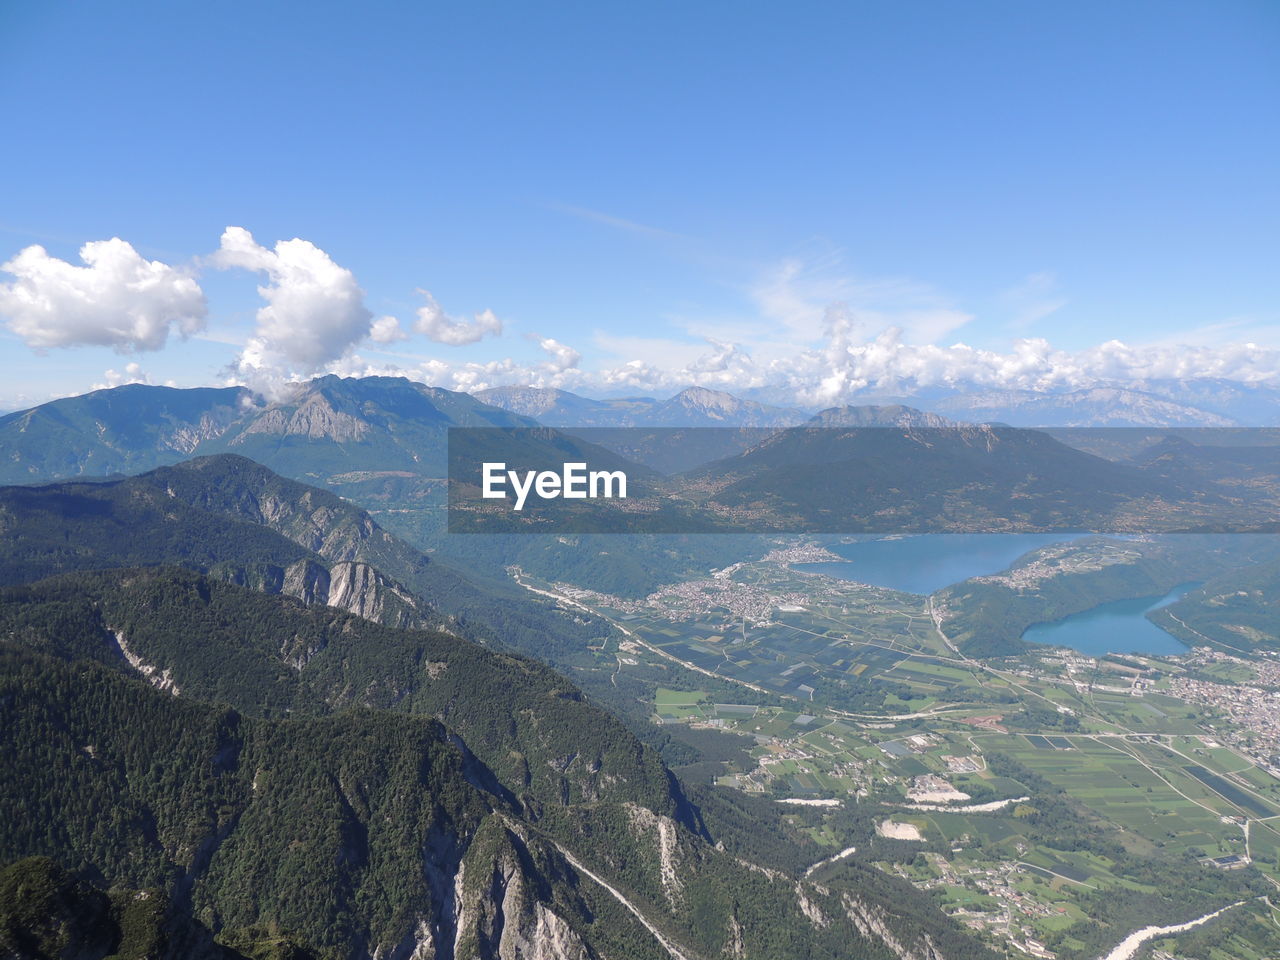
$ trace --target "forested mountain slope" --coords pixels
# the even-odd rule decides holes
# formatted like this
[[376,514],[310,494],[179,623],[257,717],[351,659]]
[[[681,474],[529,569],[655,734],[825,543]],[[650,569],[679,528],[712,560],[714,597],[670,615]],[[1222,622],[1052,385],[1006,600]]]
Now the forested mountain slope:
[[879,891],[824,890],[743,863],[708,843],[698,817],[657,757],[548,668],[438,633],[396,631],[346,614],[244,589],[180,569],[160,568],[69,575],[0,595],[5,767],[15,772],[0,792],[4,859],[43,854],[113,885],[162,888],[212,930],[249,931],[265,925],[331,956],[656,956],[837,957],[853,942],[864,957],[985,955],[921,899],[908,917]]
[[51,401],[33,408],[0,416],[0,481],[8,483],[37,482],[54,478],[140,472],[188,457],[202,443],[219,436],[254,403],[250,391],[239,387],[183,389],[136,384]]
[[318,480],[349,471],[399,471],[437,477],[443,476],[446,430],[452,426],[534,426],[533,420],[487,405],[469,395],[392,377],[345,378],[329,375],[299,385],[288,395],[270,402],[242,388],[181,389],[135,384],[54,401],[0,417],[0,448],[7,452],[0,464],[0,482],[29,483],[69,477],[141,472],[195,455],[232,452],[247,456],[284,474]]
[[456,631],[554,660],[563,644],[582,646],[602,633],[604,626],[586,618],[568,618],[501,577],[486,578],[481,584],[422,553],[382,529],[366,511],[334,494],[277,475],[252,461],[231,454],[197,459],[130,478],[97,482],[72,482],[35,487],[0,487],[0,583],[21,583],[65,571],[134,565],[182,564],[228,580],[332,605],[393,625],[443,624]]

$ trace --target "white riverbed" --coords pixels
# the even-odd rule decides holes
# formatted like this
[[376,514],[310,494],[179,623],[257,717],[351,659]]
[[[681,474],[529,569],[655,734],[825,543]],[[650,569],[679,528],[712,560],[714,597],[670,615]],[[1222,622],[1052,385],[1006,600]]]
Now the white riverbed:
[[1146,941],[1160,937],[1187,931],[1203,924],[1223,913],[1240,905],[1246,901],[1240,901],[1186,923],[1161,927],[1155,926],[1148,926],[1132,933],[1100,960],[1130,960]]
[[1022,803],[1028,801],[1031,797],[1019,797],[984,803],[967,805],[906,803],[895,804],[896,807],[912,810],[944,812],[992,812],[1014,804]]

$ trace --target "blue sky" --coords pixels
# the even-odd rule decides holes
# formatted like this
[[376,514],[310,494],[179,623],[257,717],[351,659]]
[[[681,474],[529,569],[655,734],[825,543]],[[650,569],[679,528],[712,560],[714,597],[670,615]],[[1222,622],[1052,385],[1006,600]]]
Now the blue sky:
[[[134,377],[183,385],[394,369],[450,387],[525,380],[592,392],[665,393],[689,381],[828,401],[915,380],[973,377],[985,386],[1070,386],[1106,375],[1209,374],[1264,380],[1280,373],[1278,299],[1280,4],[1159,2],[477,4],[7,3],[0,7],[0,90],[7,144],[0,159],[0,263],[37,243],[45,252],[0,275],[5,407]],[[152,270],[164,290],[138,306],[133,285],[75,272],[82,244],[117,238],[130,246],[101,251],[100,271]],[[381,317],[395,317],[404,339],[364,337]],[[244,228],[253,238],[215,256],[227,227]],[[120,333],[118,317],[142,311],[148,332]],[[420,317],[428,290],[441,309]]]

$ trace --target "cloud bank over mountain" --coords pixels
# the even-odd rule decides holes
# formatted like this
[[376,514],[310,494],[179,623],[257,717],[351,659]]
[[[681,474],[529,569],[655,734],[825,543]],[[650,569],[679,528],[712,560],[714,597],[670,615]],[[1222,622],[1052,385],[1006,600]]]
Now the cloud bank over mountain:
[[[832,406],[867,396],[907,396],[925,390],[1017,390],[1049,394],[1133,381],[1219,379],[1248,384],[1280,385],[1280,351],[1267,344],[1188,338],[1190,342],[1128,343],[1120,339],[1069,350],[1027,329],[1067,303],[1052,274],[1035,274],[999,295],[1014,316],[1006,328],[1022,335],[1002,346],[975,346],[963,338],[972,331],[970,314],[927,285],[900,279],[855,278],[790,259],[762,272],[746,293],[756,315],[737,322],[702,323],[682,320],[683,338],[654,336],[650,330],[596,335],[589,345],[526,332],[514,335],[490,308],[464,319],[448,314],[428,291],[408,321],[393,315],[375,316],[354,273],[312,242],[297,238],[263,246],[244,227],[228,226],[215,252],[181,267],[143,258],[129,242],[116,238],[84,244],[79,266],[52,256],[41,246],[28,246],[0,267],[14,279],[0,285],[0,315],[12,333],[35,351],[101,345],[123,353],[161,350],[175,331],[181,339],[206,330],[210,309],[197,277],[200,268],[251,272],[262,277],[252,329],[236,338],[223,333],[221,342],[235,343],[236,357],[216,378],[269,393],[318,373],[397,374],[465,391],[519,384],[601,394],[662,394],[697,385],[812,407]],[[112,370],[103,375],[108,384],[140,377]],[[483,341],[489,356],[475,356]]]
[[247,229],[229,226],[222,235],[219,249],[209,260],[220,269],[238,268],[265,274],[269,282],[257,288],[266,303],[256,313],[257,325],[238,359],[238,371],[251,382],[264,372],[310,374],[344,355],[351,347],[369,337],[374,317],[364,304],[364,294],[351,271],[338,265],[322,250],[306,240],[296,239],[278,242],[272,250],[257,243]]
[[1005,351],[977,348],[961,343],[946,345],[909,343],[902,329],[893,325],[866,338],[855,335],[856,317],[839,304],[828,310],[825,343],[784,357],[761,356],[737,344],[711,341],[693,362],[664,366],[638,359],[596,369],[584,369],[579,352],[547,339],[539,343],[551,358],[548,362],[522,363],[509,359],[481,362],[426,361],[414,369],[365,363],[357,357],[344,365],[342,373],[400,372],[455,389],[472,390],[516,384],[606,393],[664,393],[695,385],[756,394],[809,406],[830,406],[868,395],[909,395],[924,389],[1022,390],[1054,394],[1104,384],[1167,379],[1184,380],[1208,378],[1269,385],[1280,383],[1280,351],[1251,343],[1198,346],[1177,344],[1131,345],[1115,339],[1076,352],[1058,348],[1044,338],[1020,338]]

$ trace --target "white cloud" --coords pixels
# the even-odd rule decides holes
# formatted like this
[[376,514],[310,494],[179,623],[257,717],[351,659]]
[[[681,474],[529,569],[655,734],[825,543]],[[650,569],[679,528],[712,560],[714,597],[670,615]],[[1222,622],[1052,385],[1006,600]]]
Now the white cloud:
[[828,350],[807,352],[785,367],[772,370],[771,383],[788,383],[801,399],[814,404],[849,402],[862,393],[909,393],[929,387],[1022,389],[1036,391],[1071,390],[1100,383],[1141,379],[1219,377],[1245,382],[1275,382],[1280,379],[1280,352],[1248,344],[1208,347],[1133,346],[1114,340],[1076,353],[1058,349],[1042,338],[1016,340],[1007,351],[980,350],[961,343],[945,347],[906,343],[897,329],[890,328],[869,339],[842,343],[834,336]]
[[[969,323],[973,318],[931,287],[906,278],[857,276],[843,267],[839,253],[828,253],[810,261],[790,257],[764,272],[748,292],[762,318],[786,329],[794,340],[809,344],[825,336],[829,310],[835,305],[847,311],[853,325],[871,332],[891,326],[901,329],[908,342],[931,343]],[[748,323],[748,329],[755,328],[756,323]]]
[[113,369],[109,369],[104,372],[104,381],[93,385],[91,389],[96,390],[113,388],[123,385],[140,383],[144,384],[149,382],[148,376],[142,369],[140,364],[136,362],[126,364],[123,373]]
[[368,360],[357,353],[350,353],[328,365],[323,372],[329,374],[335,374],[342,377],[371,377],[376,376],[399,377],[409,376],[409,372],[397,364],[389,363],[376,363]]
[[625,388],[644,391],[657,387],[665,387],[671,385],[670,372],[662,370],[642,360],[632,360],[601,373],[600,380],[603,386],[614,389]]
[[117,238],[86,243],[79,251],[84,267],[51,256],[37,244],[24,249],[0,268],[17,279],[0,285],[0,316],[6,318],[9,328],[32,348],[39,349],[85,345],[109,346],[122,353],[162,349],[173,327],[183,338],[203,329],[207,311],[205,297],[198,283],[188,273],[163,263],[144,259],[128,242]]
[[401,327],[400,322],[395,316],[383,316],[373,322],[370,333],[370,339],[379,344],[387,344],[408,339],[408,336]]
[[457,319],[447,315],[428,291],[419,289],[419,293],[426,299],[426,303],[416,311],[417,318],[413,328],[435,342],[453,346],[475,343],[487,336],[499,336],[502,332],[503,326],[501,320],[489,310],[478,311],[470,322]]
[[[410,328],[394,316],[373,317],[353,274],[309,241],[295,239],[261,247],[247,230],[228,226],[211,264],[265,274],[255,329],[239,343],[215,331],[202,335],[207,310],[200,284],[186,271],[143,258],[123,239],[87,243],[81,250],[82,267],[52,257],[40,246],[27,247],[0,268],[15,279],[0,286],[0,312],[15,335],[37,350],[83,344],[107,345],[123,353],[161,349],[171,332],[237,344],[240,349],[230,379],[276,395],[290,383],[319,372],[410,375],[453,389],[472,390],[503,384],[525,384],[601,393],[661,393],[695,384],[753,394],[775,402],[822,406],[939,388],[1056,391],[1135,380],[1212,378],[1280,386],[1280,334],[1274,320],[1239,317],[1152,343],[1127,343],[1115,339],[1084,350],[1066,351],[1037,336],[1018,339],[1002,350],[944,342],[973,319],[929,286],[899,278],[860,278],[843,269],[836,255],[784,261],[765,272],[749,292],[756,312],[741,321],[727,316],[705,326],[697,339],[594,333],[596,366],[585,368],[578,348],[554,338],[531,336],[541,356],[458,362],[434,357],[407,369],[369,362],[354,352],[360,342],[394,345],[416,332],[448,347],[502,335],[503,323],[487,309],[466,320],[448,316],[428,292]],[[1034,323],[1065,304],[1052,274],[1038,272],[998,296],[1018,327]],[[149,380],[136,362],[106,372],[97,388]],[[397,353],[408,364],[424,358]]]
[[429,384],[468,392],[500,385],[516,384],[540,387],[571,388],[590,385],[594,380],[579,368],[581,357],[579,351],[552,338],[533,338],[548,359],[541,362],[521,362],[509,357],[485,362],[470,361],[459,363],[433,358],[419,364],[418,370],[422,379]]
[[[1280,383],[1280,352],[1253,344],[1130,344],[1112,341],[1081,351],[1063,351],[1042,338],[1020,338],[1003,350],[937,342],[965,327],[973,319],[932,288],[903,278],[859,278],[842,269],[838,256],[828,255],[809,264],[791,259],[776,266],[750,291],[758,312],[747,324],[755,335],[763,323],[791,340],[791,349],[780,349],[776,341],[709,336],[699,341],[666,337],[622,336],[596,331],[592,340],[606,362],[594,369],[584,369],[580,351],[554,338],[532,337],[546,358],[527,361],[506,356],[486,361],[425,360],[407,373],[451,389],[472,391],[498,385],[522,384],[606,393],[659,393],[695,384],[733,391],[749,391],[776,402],[821,406],[855,402],[868,396],[909,395],[930,388],[1068,390],[1099,383],[1139,379],[1217,377],[1241,381]],[[501,333],[502,323],[488,310],[465,322],[446,315],[429,293],[413,329],[447,346],[472,343]],[[1030,323],[1059,307],[1054,278],[1036,273],[1002,297]],[[350,374],[400,371],[370,364],[346,350],[326,368]],[[372,340],[386,344],[405,336],[397,320],[385,316],[372,325]],[[246,364],[257,364],[262,345],[253,340],[244,348]]]
[[327,253],[306,240],[296,239],[278,242],[272,250],[257,244],[248,230],[229,226],[223,233],[219,250],[211,257],[212,264],[223,269],[240,268],[267,274],[268,283],[257,288],[267,304],[257,311],[255,332],[245,344],[237,363],[240,374],[252,382],[315,373],[346,354],[372,332],[372,315],[363,303],[363,293],[351,271],[335,263]]
[[539,338],[538,342],[539,346],[550,358],[548,365],[552,370],[561,372],[577,368],[582,358],[580,352],[552,338]]
[[1059,392],[1105,383],[1152,379],[1216,377],[1240,382],[1280,385],[1280,350],[1247,343],[1221,346],[1133,345],[1113,340],[1082,351],[1062,351],[1040,337],[1017,340],[1006,350],[978,349],[962,343],[946,346],[910,343],[899,328],[888,327],[868,335],[851,311],[836,304],[825,312],[826,340],[821,346],[783,357],[754,353],[732,343],[709,341],[696,358],[672,357],[666,362],[639,356],[595,371],[557,365],[556,351],[542,342],[551,362],[524,364],[510,358],[457,364],[432,359],[419,368],[427,382],[466,391],[507,384],[560,387],[602,393],[657,393],[677,390],[693,384],[740,392],[749,391],[776,402],[818,407],[856,402],[865,397],[912,394],[932,387],[968,390],[1001,389]]

